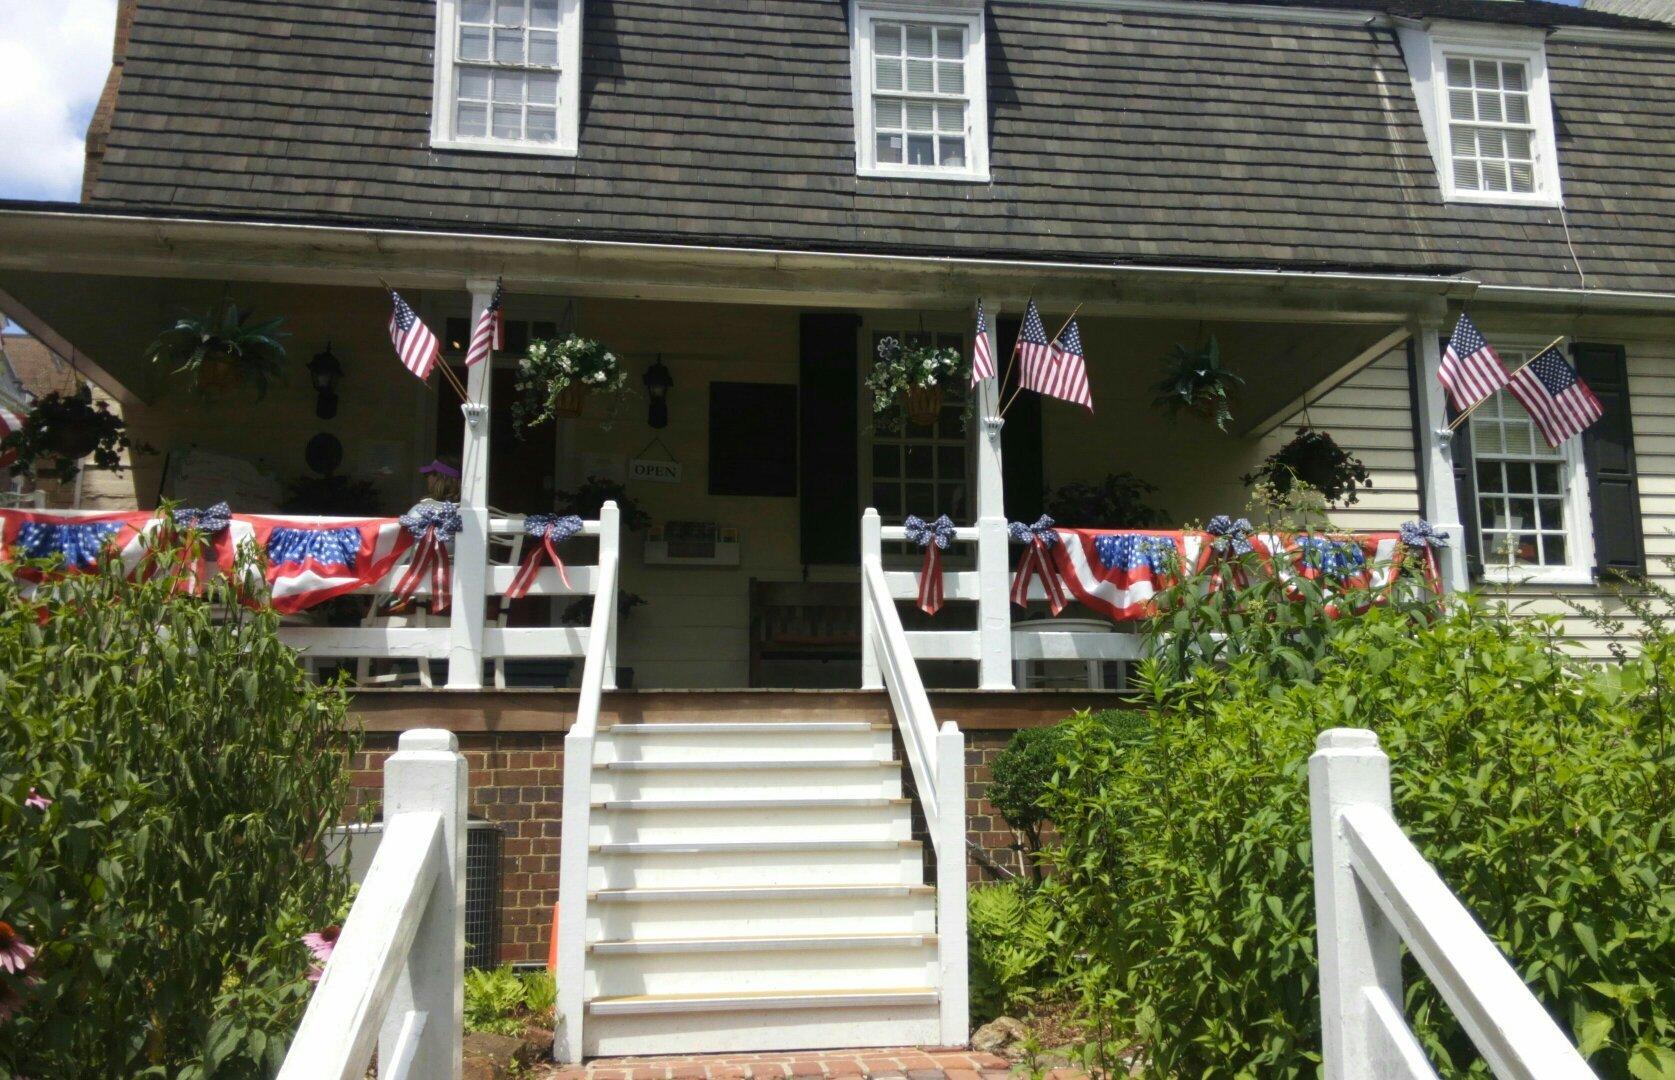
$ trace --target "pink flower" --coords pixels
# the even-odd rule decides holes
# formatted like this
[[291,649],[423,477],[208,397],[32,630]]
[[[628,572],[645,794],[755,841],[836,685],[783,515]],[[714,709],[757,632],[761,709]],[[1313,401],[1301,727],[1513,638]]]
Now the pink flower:
[[323,976],[323,967],[311,965],[306,977],[309,982],[314,983],[318,983]]
[[33,947],[24,942],[13,927],[5,921],[0,921],[0,969],[13,974],[22,974],[37,952]]
[[53,800],[40,794],[37,789],[31,787],[29,795],[26,799],[24,805],[37,810],[45,811],[51,804]]
[[303,935],[302,942],[309,949],[315,960],[323,964],[330,959],[341,932],[341,928],[335,924],[321,930]]

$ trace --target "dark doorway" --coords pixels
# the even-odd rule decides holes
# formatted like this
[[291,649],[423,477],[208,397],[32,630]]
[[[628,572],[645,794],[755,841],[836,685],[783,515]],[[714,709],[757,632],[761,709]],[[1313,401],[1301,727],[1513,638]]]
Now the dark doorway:
[[[549,422],[528,430],[521,439],[513,428],[510,404],[514,397],[515,370],[508,368],[491,371],[492,406],[489,415],[490,471],[488,501],[492,506],[514,514],[550,512],[553,505],[557,438],[556,423]],[[461,453],[464,423],[457,394],[445,384],[438,382],[437,453],[458,460]],[[463,384],[467,380],[464,367],[454,366]]]

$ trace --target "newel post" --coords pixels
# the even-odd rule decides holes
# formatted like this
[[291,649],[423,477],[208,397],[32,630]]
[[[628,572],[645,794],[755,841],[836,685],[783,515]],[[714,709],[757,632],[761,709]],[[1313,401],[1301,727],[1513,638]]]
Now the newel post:
[[462,1058],[468,769],[453,732],[434,729],[418,729],[401,733],[397,750],[384,766],[384,817],[386,827],[404,813],[435,813],[441,815],[444,852],[405,966],[380,1029],[379,1060],[394,1061],[409,1011],[424,1015],[409,1075],[420,1080],[460,1080]]
[[940,727],[936,741],[937,918],[941,997],[940,1002],[940,1040],[944,1046],[964,1046],[970,1034],[967,923],[967,870],[966,839],[967,817],[964,735],[951,720]]
[[867,575],[867,567],[876,563],[881,564],[882,549],[881,534],[881,519],[875,508],[868,507],[864,513],[861,524],[861,554],[862,558],[861,603],[861,657],[863,689],[880,689],[884,686],[878,659],[878,643],[875,637],[874,615],[874,603]]
[[977,548],[979,660],[980,687],[984,689],[1013,689],[1011,622],[1008,582],[1009,553],[1004,502],[1004,481],[1002,447],[1003,420],[998,416],[1000,409],[997,379],[984,379],[976,388],[977,440]]
[[[461,529],[455,539],[449,644],[448,687],[455,689],[481,688],[488,571],[489,410],[491,405],[491,358],[467,369],[467,393],[471,403],[460,406],[464,414],[460,490]],[[475,325],[491,301],[497,284],[492,278],[467,282],[472,295],[471,327]]]
[[1355,877],[1341,815],[1351,807],[1368,806],[1391,812],[1389,759],[1380,747],[1375,732],[1338,727],[1319,734],[1315,753],[1309,758],[1309,782],[1323,1043],[1324,1073],[1327,1080],[1377,1080],[1369,1010],[1370,990],[1381,992],[1390,1002],[1402,1002],[1399,935]]
[[608,617],[602,688],[607,691],[617,689],[618,631],[619,616],[618,596],[621,586],[620,511],[615,501],[606,500],[600,510],[599,553],[601,566],[608,556],[616,569],[609,595],[597,592],[593,603],[606,605]]

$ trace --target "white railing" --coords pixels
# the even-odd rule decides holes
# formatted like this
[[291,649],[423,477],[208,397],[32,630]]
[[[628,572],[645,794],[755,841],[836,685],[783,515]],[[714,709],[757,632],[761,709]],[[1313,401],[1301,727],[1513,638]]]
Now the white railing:
[[[462,654],[464,668],[480,677],[484,662],[513,659],[585,657],[589,649],[591,628],[562,625],[512,627],[490,622],[482,616],[482,606],[463,602],[468,594],[503,598],[516,576],[526,547],[523,516],[490,518],[489,534],[505,557],[488,556],[480,566],[461,555],[453,560],[451,589],[455,597],[447,615],[428,620],[423,614],[384,620],[375,611],[364,626],[352,627],[284,626],[280,637],[310,661],[325,659],[397,659],[425,664]],[[540,570],[527,594],[532,597],[605,596],[600,565],[571,565],[567,560],[564,577],[550,564]],[[605,503],[599,520],[585,521],[579,536],[598,538],[601,555],[617,552],[619,514],[615,503]],[[349,593],[386,599],[408,567],[404,559],[379,580]],[[615,687],[615,621],[606,650],[605,686]],[[428,577],[415,592],[418,600],[431,595]],[[607,604],[615,609],[614,585]],[[329,523],[339,519],[317,518],[308,520]],[[450,675],[450,685],[462,683]]]
[[1309,765],[1325,1076],[1330,1080],[1430,1080],[1437,1078],[1402,1014],[1401,948],[1404,943],[1455,1015],[1496,1077],[1506,1080],[1595,1080],[1595,1074],[1495,945],[1399,827],[1392,814],[1388,759],[1372,731],[1334,728],[1320,734]]
[[608,525],[609,546],[601,540],[597,580],[598,584],[574,724],[565,737],[560,864],[559,868],[558,983],[554,1054],[560,1061],[581,1062],[585,1001],[586,919],[588,895],[588,857],[594,747],[602,690],[614,687],[617,622],[616,597],[619,566],[616,540],[618,511],[614,503],[607,503],[601,517]]
[[458,1080],[461,1064],[468,769],[453,734],[439,730],[414,730],[401,734],[398,749],[385,763],[384,830],[379,847],[281,1068],[278,1080],[360,1080],[365,1076],[376,1040],[381,1080]]
[[869,509],[863,525],[868,540],[862,555],[863,643],[889,695],[894,718],[901,735],[937,861],[937,917],[941,1043],[951,1046],[964,1045],[969,1035],[966,908],[966,806],[964,737],[956,723],[947,721],[938,728],[907,635],[902,626],[878,549],[879,529],[877,513]]

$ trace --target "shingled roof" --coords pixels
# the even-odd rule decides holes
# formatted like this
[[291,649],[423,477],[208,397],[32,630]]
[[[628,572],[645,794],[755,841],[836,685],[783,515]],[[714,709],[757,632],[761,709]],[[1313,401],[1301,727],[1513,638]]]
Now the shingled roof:
[[[1154,10],[989,0],[990,184],[864,179],[855,175],[846,0],[585,0],[580,155],[574,159],[430,150],[434,0],[140,0],[105,158],[91,191],[94,205],[235,216],[608,239],[1177,265],[1275,266],[1443,274],[1467,270],[1489,282],[1551,287],[1589,287],[1675,292],[1675,48],[1558,37],[1548,43],[1566,218],[1558,210],[1443,204],[1407,71],[1390,27],[1277,18],[1272,9]],[[1408,14],[1480,12],[1499,21],[1637,28],[1655,25],[1602,12],[1514,0],[1320,0],[1318,7]]]

